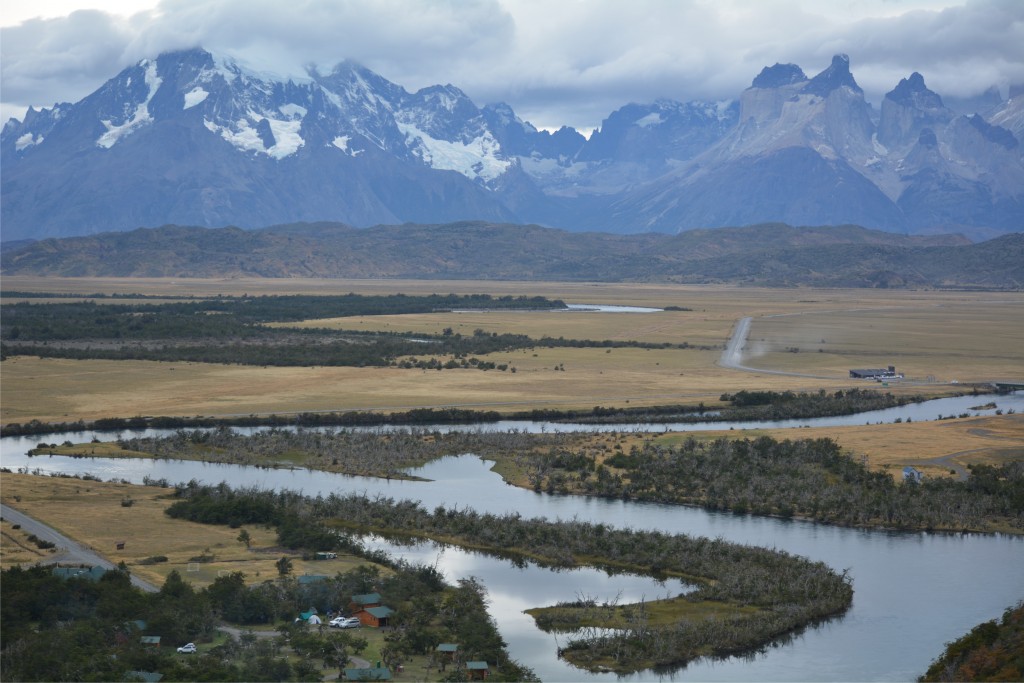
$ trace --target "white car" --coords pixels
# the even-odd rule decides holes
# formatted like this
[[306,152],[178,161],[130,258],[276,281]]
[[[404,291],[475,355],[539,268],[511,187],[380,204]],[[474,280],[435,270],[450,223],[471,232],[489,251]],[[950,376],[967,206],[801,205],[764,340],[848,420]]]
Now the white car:
[[358,618],[352,617],[342,617],[340,616],[333,619],[329,622],[329,627],[340,628],[356,628],[360,626],[360,622]]
[[188,643],[184,645],[177,648],[177,652],[181,654],[193,654],[197,652],[197,646],[193,643]]

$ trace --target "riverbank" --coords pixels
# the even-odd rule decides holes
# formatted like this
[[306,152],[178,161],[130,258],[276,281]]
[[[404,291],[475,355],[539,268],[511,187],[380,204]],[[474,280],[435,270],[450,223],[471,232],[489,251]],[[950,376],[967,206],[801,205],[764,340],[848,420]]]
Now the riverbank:
[[[469,452],[496,462],[495,469],[510,483],[533,491],[698,506],[712,510],[811,520],[850,527],[937,531],[1024,534],[1024,518],[1008,489],[1020,478],[1013,463],[1021,460],[1020,444],[1024,444],[1024,414],[1008,414],[914,422],[840,427],[679,433],[618,431],[527,432],[432,426],[369,430],[266,429],[243,433],[228,429],[173,431],[159,437],[123,436],[117,442],[41,443],[28,452],[34,456],[51,456],[171,459],[253,466],[265,469],[303,469],[402,480],[414,478],[411,469],[449,455]],[[924,476],[912,489],[902,482],[902,468],[913,467]],[[974,446],[950,454],[950,444]]]

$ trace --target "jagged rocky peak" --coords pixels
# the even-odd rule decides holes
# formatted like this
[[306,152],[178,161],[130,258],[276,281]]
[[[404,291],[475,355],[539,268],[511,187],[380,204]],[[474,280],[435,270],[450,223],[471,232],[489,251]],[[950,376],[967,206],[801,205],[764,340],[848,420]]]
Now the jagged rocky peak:
[[503,126],[514,126],[525,128],[532,132],[537,130],[532,124],[523,122],[515,113],[511,106],[504,102],[497,102],[485,105],[482,110],[485,114],[489,116],[490,120]]
[[926,87],[923,76],[917,72],[913,72],[909,78],[902,79],[894,89],[886,94],[885,98],[902,105],[924,110],[944,108],[941,96]]
[[756,88],[777,88],[802,82],[807,81],[807,77],[798,65],[790,63],[785,64],[777,63],[771,67],[765,66],[755,79],[754,77],[751,87]]
[[885,95],[882,101],[878,129],[878,139],[883,145],[899,147],[914,143],[925,128],[937,129],[943,127],[953,119],[954,113],[944,105],[941,97],[926,86],[923,76],[915,71],[907,78],[902,79],[894,89]]
[[835,90],[845,86],[857,93],[863,93],[850,71],[850,61],[848,56],[844,54],[837,54],[832,59],[830,66],[810,80],[802,90],[803,92],[825,97]]

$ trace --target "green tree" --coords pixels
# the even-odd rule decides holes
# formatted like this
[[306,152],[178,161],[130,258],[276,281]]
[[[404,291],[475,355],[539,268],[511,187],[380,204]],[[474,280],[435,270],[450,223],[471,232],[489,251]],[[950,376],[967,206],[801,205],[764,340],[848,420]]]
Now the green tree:
[[237,537],[236,541],[237,540],[245,545],[247,549],[250,548],[252,540],[251,536],[247,530],[242,529]]
[[292,569],[292,560],[286,556],[282,556],[275,564],[280,576],[284,577],[291,573]]

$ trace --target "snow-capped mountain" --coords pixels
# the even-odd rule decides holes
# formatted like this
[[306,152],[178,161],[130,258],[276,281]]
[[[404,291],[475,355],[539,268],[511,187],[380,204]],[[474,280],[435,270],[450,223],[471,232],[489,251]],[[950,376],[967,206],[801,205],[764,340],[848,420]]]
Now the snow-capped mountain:
[[1009,130],[989,124],[981,116],[963,117],[944,107],[939,96],[926,88],[922,75],[914,73],[886,95],[877,117],[853,77],[846,55],[837,55],[828,68],[809,80],[795,64],[767,66],[740,97],[739,123],[728,134],[676,171],[625,195],[610,209],[614,228],[636,227],[639,218],[646,229],[664,231],[677,226],[746,224],[769,219],[797,225],[851,223],[900,232],[960,231],[978,236],[1020,230],[1024,223],[1024,166],[1019,144]]
[[24,121],[8,121],[0,135],[3,240],[65,236],[167,224],[256,227],[286,222],[332,220],[360,226],[409,222],[440,223],[466,219],[533,222],[571,229],[674,232],[691,228],[779,221],[797,224],[857,224],[899,232],[957,230],[980,236],[1021,229],[1024,224],[1024,166],[1019,137],[1023,120],[1020,94],[997,105],[988,97],[986,117],[958,115],[914,73],[899,83],[876,111],[866,102],[844,55],[811,79],[792,63],[766,67],[736,101],[631,103],[612,113],[588,140],[569,127],[550,134],[520,119],[506,103],[478,107],[455,85],[433,86],[412,93],[353,62],[343,61],[326,74],[312,68],[300,76],[283,77],[250,69],[227,56],[196,49],[165,54],[129,67],[80,102],[27,112]]
[[359,225],[424,220],[442,222],[484,216],[498,221],[515,218],[486,183],[508,171],[515,158],[503,155],[480,110],[456,87],[431,88],[412,94],[354,63],[344,62],[324,76],[311,70],[307,78],[283,78],[248,70],[226,57],[195,50],[161,55],[126,69],[81,102],[38,112],[30,110],[23,123],[8,122],[2,134],[4,238],[62,236],[172,223],[253,227],[290,220],[333,218]]

